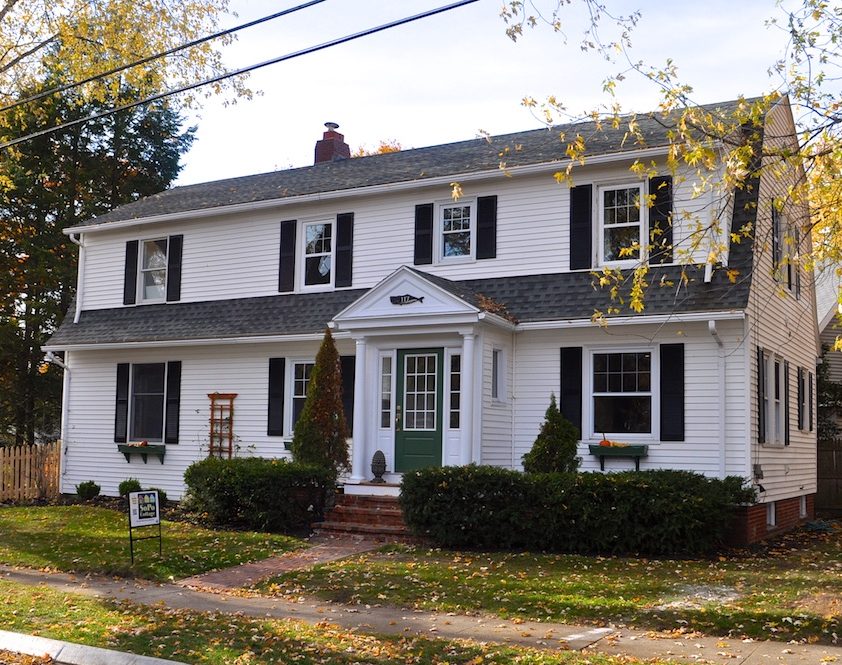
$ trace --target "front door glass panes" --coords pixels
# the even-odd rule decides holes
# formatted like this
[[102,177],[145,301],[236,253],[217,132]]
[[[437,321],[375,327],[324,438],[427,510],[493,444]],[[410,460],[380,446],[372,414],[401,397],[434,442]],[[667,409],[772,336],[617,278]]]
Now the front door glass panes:
[[406,355],[405,361],[404,402],[404,430],[436,430],[437,360],[436,354]]
[[451,257],[470,256],[471,250],[471,224],[470,220],[471,212],[470,206],[450,206],[442,208],[442,256],[446,258]]
[[603,190],[602,212],[603,216],[603,261],[636,260],[640,258],[641,226],[640,188],[636,187]]
[[323,285],[331,283],[332,258],[332,224],[328,223],[305,224],[305,285]]
[[156,441],[161,441],[163,437],[164,403],[165,385],[165,363],[156,363],[152,364],[132,364],[131,419],[131,439],[137,441],[143,440]]
[[651,352],[640,353],[601,353],[593,355],[593,386],[594,434],[638,434],[651,432]]
[[164,300],[166,296],[167,258],[168,239],[144,241],[142,245],[141,279],[142,291],[142,300]]

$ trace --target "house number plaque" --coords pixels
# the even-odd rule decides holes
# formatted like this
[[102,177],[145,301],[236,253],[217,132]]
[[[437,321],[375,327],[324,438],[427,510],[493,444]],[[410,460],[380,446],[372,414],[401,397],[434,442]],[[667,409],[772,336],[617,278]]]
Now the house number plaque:
[[390,302],[395,305],[405,305],[410,304],[416,302],[423,302],[424,297],[415,296],[408,294],[403,294],[405,295],[393,296],[390,297]]

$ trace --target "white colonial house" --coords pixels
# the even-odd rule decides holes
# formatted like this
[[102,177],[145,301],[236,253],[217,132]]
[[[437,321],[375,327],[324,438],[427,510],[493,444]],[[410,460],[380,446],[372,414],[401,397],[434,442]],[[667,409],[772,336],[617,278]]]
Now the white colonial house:
[[[638,118],[646,146],[627,139],[622,128],[595,132],[587,125],[562,128],[567,136],[588,135],[588,159],[574,168],[572,188],[553,177],[568,164],[557,128],[355,158],[332,123],[317,145],[314,166],[175,188],[65,230],[80,247],[76,305],[44,350],[64,353],[62,490],[93,478],[110,495],[130,476],[180,497],[186,466],[211,454],[285,457],[324,328],[330,325],[340,349],[352,461],[345,492],[372,493],[370,466],[375,450],[385,453],[388,482],[398,483],[402,472],[423,466],[477,463],[519,468],[538,431],[552,393],[581,434],[582,469],[688,469],[714,477],[741,476],[758,487],[761,504],[744,512],[748,539],[809,517],[816,488],[815,375],[817,336],[813,282],[792,258],[809,246],[805,209],[794,204],[773,211],[772,196],[786,186],[780,177],[762,176],[725,196],[695,192],[688,173],[667,171],[668,130],[660,118]],[[643,313],[629,309],[627,284],[614,303],[594,277],[604,266],[628,268],[641,260],[650,262]],[[794,125],[784,99],[767,113],[764,143],[794,141]],[[708,264],[708,246],[696,243],[699,222],[721,222],[716,242],[726,245],[716,265]],[[590,449],[604,437],[637,446],[638,455],[600,457]],[[657,174],[642,178],[629,169],[637,159],[655,165]],[[622,256],[618,249],[636,242],[644,256]],[[461,199],[451,197],[454,181],[462,185]],[[608,325],[593,319],[594,311],[604,311]],[[148,451],[126,445],[148,440]]]

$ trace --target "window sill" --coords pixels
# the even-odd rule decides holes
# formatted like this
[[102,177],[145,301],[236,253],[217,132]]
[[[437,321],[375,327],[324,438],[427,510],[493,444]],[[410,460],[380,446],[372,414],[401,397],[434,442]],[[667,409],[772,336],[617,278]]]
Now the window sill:
[[119,452],[125,456],[127,463],[131,463],[131,455],[140,455],[145,465],[149,455],[158,457],[161,464],[163,464],[166,450],[166,444],[141,446],[126,444],[118,444],[117,447]]
[[765,448],[782,449],[788,447],[786,443],[782,442],[767,442],[759,444]]
[[605,470],[605,457],[632,458],[635,462],[635,470],[639,472],[639,458],[648,456],[648,445],[642,444],[631,444],[623,446],[617,446],[613,447],[596,444],[589,444],[589,448],[590,454],[599,458],[601,471]]

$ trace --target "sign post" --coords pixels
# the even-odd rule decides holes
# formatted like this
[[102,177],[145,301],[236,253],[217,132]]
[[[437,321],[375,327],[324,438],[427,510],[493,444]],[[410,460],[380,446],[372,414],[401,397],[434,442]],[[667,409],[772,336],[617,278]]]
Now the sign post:
[[[131,561],[133,566],[134,561],[134,541],[158,538],[159,542],[159,557],[162,553],[162,543],[158,492],[154,490],[143,490],[145,491],[130,492],[128,496],[129,502],[129,526]],[[143,528],[157,525],[158,529],[157,535],[138,537],[133,536],[133,530],[137,528]]]

